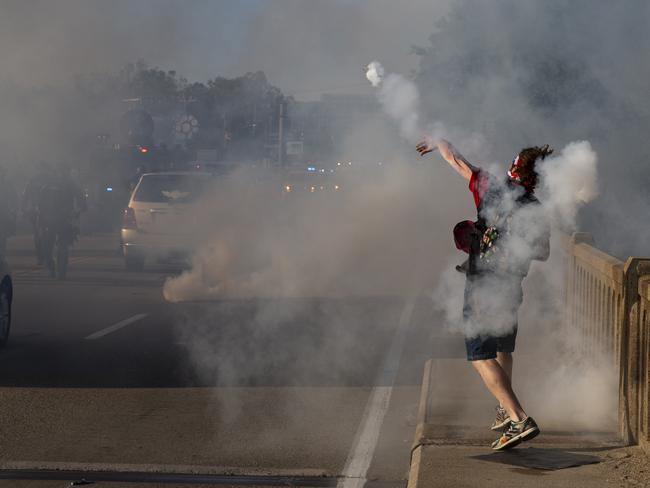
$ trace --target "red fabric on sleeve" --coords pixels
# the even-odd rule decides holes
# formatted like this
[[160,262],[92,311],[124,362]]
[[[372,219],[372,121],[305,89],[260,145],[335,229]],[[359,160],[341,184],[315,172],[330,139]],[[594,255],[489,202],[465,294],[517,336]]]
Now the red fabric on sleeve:
[[468,187],[473,196],[476,207],[478,208],[485,193],[487,189],[488,181],[488,175],[480,169],[476,169],[478,170],[473,171],[470,179]]

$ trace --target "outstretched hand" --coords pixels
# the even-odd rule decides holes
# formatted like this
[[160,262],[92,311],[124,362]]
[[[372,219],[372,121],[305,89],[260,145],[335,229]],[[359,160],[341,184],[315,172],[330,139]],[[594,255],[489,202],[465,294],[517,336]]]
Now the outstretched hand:
[[416,145],[416,149],[421,157],[437,149],[437,145],[434,143],[432,137],[426,136],[423,141],[422,141]]

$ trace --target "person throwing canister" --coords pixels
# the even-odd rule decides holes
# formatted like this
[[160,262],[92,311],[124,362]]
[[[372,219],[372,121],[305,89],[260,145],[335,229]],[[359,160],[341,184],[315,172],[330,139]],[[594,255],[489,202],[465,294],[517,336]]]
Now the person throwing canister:
[[446,140],[426,140],[416,146],[422,156],[436,149],[455,171],[467,180],[477,209],[477,220],[460,222],[454,229],[454,237],[457,248],[469,254],[468,260],[456,268],[466,274],[463,313],[463,327],[468,360],[481,377],[485,385],[498,401],[496,418],[491,429],[502,433],[491,445],[494,450],[504,450],[536,437],[540,431],[535,421],[524,410],[512,388],[513,354],[518,325],[517,312],[523,300],[522,283],[533,260],[547,261],[550,250],[550,227],[535,193],[538,177],[535,166],[553,151],[548,145],[523,149],[514,159],[505,177],[500,178],[469,162]]

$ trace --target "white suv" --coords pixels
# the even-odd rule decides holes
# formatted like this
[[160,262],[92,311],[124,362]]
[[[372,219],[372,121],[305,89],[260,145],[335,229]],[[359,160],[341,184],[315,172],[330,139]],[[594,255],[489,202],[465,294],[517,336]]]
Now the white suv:
[[160,173],[149,173],[142,175],[131,196],[128,206],[124,212],[121,238],[126,268],[130,270],[142,270],[147,259],[154,258],[161,260],[188,256],[191,251],[191,237],[188,228],[193,216],[193,205],[214,180],[212,174],[195,172],[164,172]]

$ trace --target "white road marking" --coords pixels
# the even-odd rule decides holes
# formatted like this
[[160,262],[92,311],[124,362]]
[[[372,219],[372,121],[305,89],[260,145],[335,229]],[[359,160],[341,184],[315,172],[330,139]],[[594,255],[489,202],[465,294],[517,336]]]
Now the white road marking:
[[99,339],[111,333],[123,328],[140,320],[146,317],[148,314],[144,313],[142,314],[138,314],[107,327],[87,336],[85,339],[88,340],[94,340]]
[[402,311],[397,329],[394,336],[390,349],[385,359],[375,384],[383,386],[375,386],[370,395],[352,447],[343,470],[342,479],[337,483],[337,488],[362,488],[366,481],[366,475],[372,461],[385,415],[389,407],[394,381],[398,371],[407,330],[413,313],[417,297],[415,294],[408,298]]

